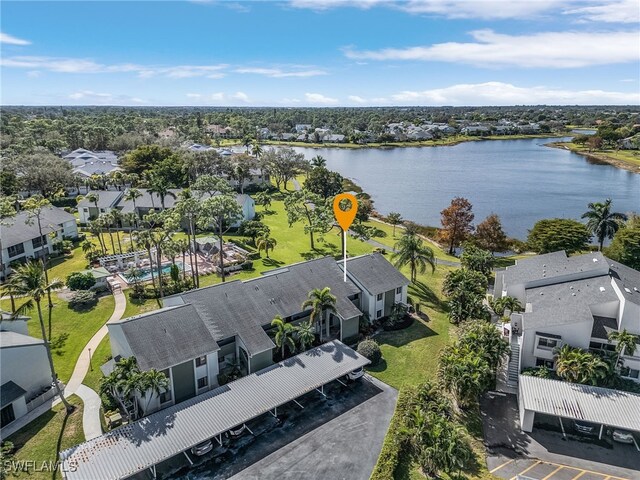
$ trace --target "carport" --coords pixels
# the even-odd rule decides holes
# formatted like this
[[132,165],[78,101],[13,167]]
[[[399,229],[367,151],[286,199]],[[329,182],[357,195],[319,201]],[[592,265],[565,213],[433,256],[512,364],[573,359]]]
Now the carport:
[[93,478],[123,479],[148,469],[156,476],[155,466],[164,460],[187,451],[194,446],[214,437],[221,442],[221,435],[230,429],[268,412],[276,416],[278,407],[292,401],[301,406],[295,399],[314,390],[324,395],[323,386],[371,362],[339,341],[335,340],[181,403],[160,411],[131,424],[117,429],[64,451],[60,453],[63,476],[69,480]]
[[[563,434],[565,434],[563,419],[582,421],[600,425],[599,438],[601,438],[605,426],[626,430],[640,434],[640,395],[628,392],[529,376],[520,375],[518,401],[521,430],[528,432],[532,431],[536,412],[558,417]],[[640,449],[634,439],[636,449]]]

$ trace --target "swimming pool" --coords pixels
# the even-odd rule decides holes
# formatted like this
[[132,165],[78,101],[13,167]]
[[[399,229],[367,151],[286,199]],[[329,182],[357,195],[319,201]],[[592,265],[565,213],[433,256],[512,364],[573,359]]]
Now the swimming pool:
[[[149,267],[137,268],[139,272],[138,281],[142,281],[142,282],[150,280],[152,277],[151,270]],[[132,283],[134,279],[127,271],[119,274],[127,283]],[[172,263],[167,263],[162,265],[162,274],[167,276],[170,272]],[[184,268],[183,262],[177,261],[176,265],[181,272]],[[154,266],[153,275],[157,277],[157,266]],[[186,264],[186,270],[189,271],[190,267]]]

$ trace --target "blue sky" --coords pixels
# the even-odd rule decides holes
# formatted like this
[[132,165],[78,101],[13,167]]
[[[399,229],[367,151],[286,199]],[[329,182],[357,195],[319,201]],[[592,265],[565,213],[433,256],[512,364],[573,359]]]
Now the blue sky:
[[268,2],[221,1],[103,2],[5,1],[1,2],[1,104],[56,105],[167,105],[304,106],[576,104],[640,104],[640,2],[636,0],[418,0],[399,2],[384,0],[285,0]]

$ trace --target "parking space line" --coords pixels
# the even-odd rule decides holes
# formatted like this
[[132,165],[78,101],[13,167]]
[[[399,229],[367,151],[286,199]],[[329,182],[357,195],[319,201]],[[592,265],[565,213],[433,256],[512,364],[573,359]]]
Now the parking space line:
[[515,461],[512,459],[510,460],[509,460],[489,471],[491,472],[488,473],[492,473],[492,474],[499,470],[505,466]]
[[560,465],[554,470],[542,479],[543,480],[547,480],[549,479],[556,474],[556,473],[564,468],[564,466]]
[[532,469],[536,466],[542,463],[541,461],[537,461],[524,470],[520,472],[510,479],[511,480],[516,480],[518,475],[522,475]]
[[583,470],[579,472],[576,476],[571,479],[572,480],[577,480],[586,473],[587,473],[587,472]]
[[548,464],[556,466],[570,469],[577,470],[581,472],[578,476],[575,477],[571,480],[575,480],[581,476],[587,473],[600,476],[598,477],[604,477],[603,480],[630,480],[625,478],[606,474],[599,472],[578,467],[574,467],[550,462],[547,462]]

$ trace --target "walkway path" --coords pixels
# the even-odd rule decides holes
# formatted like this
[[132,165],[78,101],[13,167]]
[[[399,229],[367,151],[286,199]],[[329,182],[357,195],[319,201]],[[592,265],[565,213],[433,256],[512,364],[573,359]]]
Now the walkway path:
[[[101,435],[102,431],[100,419],[100,396],[90,388],[81,384],[90,367],[89,348],[93,353],[108,332],[106,324],[89,340],[79,357],[71,377],[64,389],[65,399],[74,394],[78,395],[84,403],[83,424],[84,435],[87,440]],[[58,397],[48,401],[21,417],[2,429],[3,439],[9,436],[48,411],[54,406],[62,402]],[[126,306],[126,299],[122,291],[114,291],[115,305],[114,311],[108,321],[119,320],[124,313]]]
[[301,186],[297,179],[293,177],[292,182],[296,191],[301,190]]

